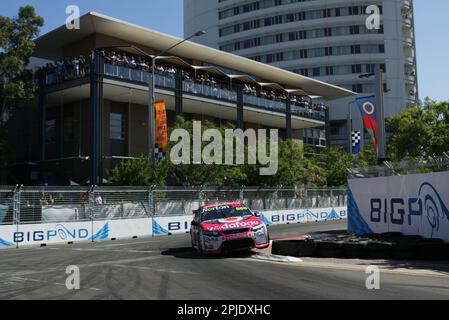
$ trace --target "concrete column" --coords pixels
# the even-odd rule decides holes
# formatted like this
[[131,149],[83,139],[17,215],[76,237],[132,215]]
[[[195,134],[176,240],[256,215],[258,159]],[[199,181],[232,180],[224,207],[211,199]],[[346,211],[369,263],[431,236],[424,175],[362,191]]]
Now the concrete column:
[[286,101],[285,99],[286,111],[286,140],[288,140],[292,139],[292,132],[291,113],[291,101],[289,97],[287,97]]
[[237,85],[237,128],[240,129],[245,130],[244,127],[244,117],[243,108],[244,104],[243,99],[243,89],[242,85]]
[[95,52],[91,57],[90,68],[90,123],[91,145],[90,162],[91,166],[90,179],[91,185],[101,185],[103,180],[103,121],[103,85],[104,65],[103,58],[99,52]]
[[39,132],[40,140],[39,140],[41,148],[40,160],[44,161],[46,157],[45,152],[46,154],[46,117],[45,94],[45,74],[43,73],[40,75],[39,82],[38,108],[40,117],[40,125]]
[[183,78],[182,73],[178,70],[175,76],[175,115],[180,117],[183,113]]

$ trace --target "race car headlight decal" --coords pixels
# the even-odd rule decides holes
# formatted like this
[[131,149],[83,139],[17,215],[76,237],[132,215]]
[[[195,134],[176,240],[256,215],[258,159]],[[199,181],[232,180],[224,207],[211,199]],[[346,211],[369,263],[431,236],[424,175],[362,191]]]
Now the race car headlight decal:
[[264,225],[262,224],[259,225],[252,228],[253,233],[254,232],[258,232],[262,230],[263,230]]

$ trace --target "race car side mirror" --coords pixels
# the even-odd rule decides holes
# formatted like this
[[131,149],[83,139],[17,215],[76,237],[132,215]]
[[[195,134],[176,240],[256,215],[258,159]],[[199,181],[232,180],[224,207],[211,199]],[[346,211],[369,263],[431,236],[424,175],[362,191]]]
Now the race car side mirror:
[[256,217],[260,217],[260,212],[256,211],[255,210],[254,214]]

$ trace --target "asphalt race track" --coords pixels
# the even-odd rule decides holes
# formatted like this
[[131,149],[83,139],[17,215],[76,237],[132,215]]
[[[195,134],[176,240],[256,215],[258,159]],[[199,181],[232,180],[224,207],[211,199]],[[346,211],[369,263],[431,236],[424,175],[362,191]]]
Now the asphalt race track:
[[[413,264],[397,271],[396,266],[387,266],[388,272],[381,272],[381,290],[369,290],[365,288],[366,275],[364,268],[351,268],[348,262],[338,262],[327,259],[304,259],[303,263],[283,263],[259,260],[253,257],[251,253],[242,253],[218,257],[200,257],[190,247],[190,236],[186,234],[165,237],[42,247],[26,248],[0,251],[0,299],[221,299],[271,299],[445,299],[449,299],[449,273],[445,271],[419,274],[413,273]],[[345,222],[333,222],[289,225],[270,227],[271,238],[296,235],[314,231],[337,230],[345,229]],[[65,272],[68,265],[76,265],[80,268],[81,290],[68,290],[65,285],[67,276]]]

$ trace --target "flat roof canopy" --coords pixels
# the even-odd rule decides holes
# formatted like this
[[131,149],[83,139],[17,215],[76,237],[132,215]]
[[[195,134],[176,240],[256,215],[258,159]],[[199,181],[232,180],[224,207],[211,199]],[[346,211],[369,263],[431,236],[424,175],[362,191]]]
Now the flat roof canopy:
[[[74,29],[70,30],[64,25],[36,39],[35,57],[53,60],[63,58],[63,47],[75,43],[93,34],[100,34],[128,41],[132,44],[145,46],[158,51],[163,51],[178,43],[182,39],[110,17],[96,12],[90,12],[80,17],[80,29]],[[298,92],[304,92],[311,96],[318,96],[326,100],[332,100],[357,95],[352,91],[272,66],[192,42],[186,41],[170,51],[169,54],[235,70],[257,78],[267,83],[276,83],[279,87],[292,89]]]

